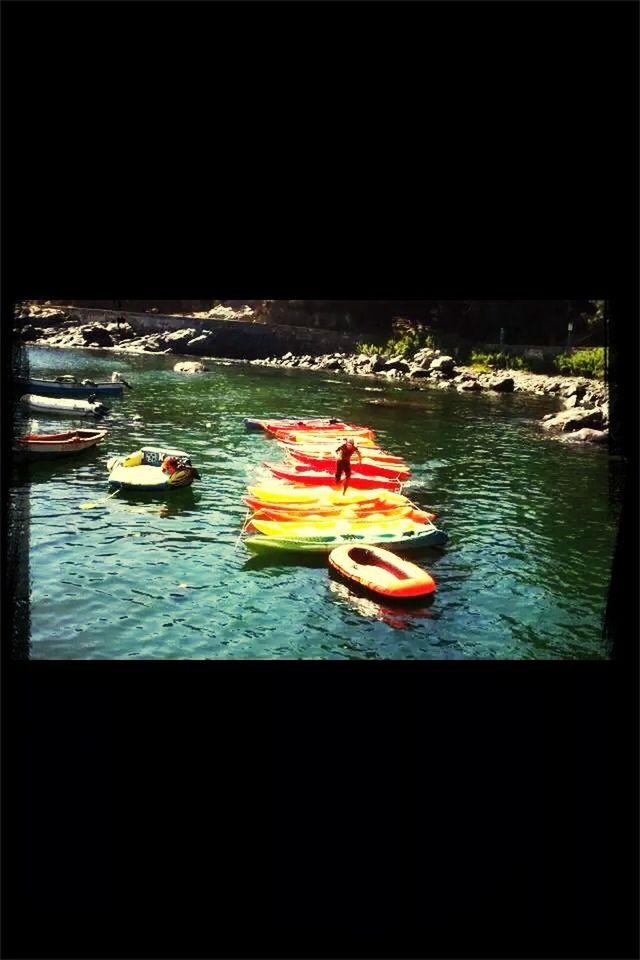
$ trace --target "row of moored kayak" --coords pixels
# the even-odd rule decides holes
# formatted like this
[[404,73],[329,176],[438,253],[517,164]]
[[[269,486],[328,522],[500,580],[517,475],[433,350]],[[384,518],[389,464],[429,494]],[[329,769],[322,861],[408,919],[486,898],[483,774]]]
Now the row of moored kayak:
[[[265,464],[275,479],[261,486],[250,486],[244,500],[251,513],[245,525],[247,547],[256,552],[270,550],[329,552],[331,564],[352,580],[388,596],[413,596],[433,592],[435,584],[427,572],[380,547],[392,546],[399,549],[445,545],[446,534],[434,526],[435,515],[417,507],[401,491],[402,484],[410,478],[410,470],[403,459],[387,452],[377,445],[372,429],[334,420],[245,420],[248,429],[260,429],[276,440],[284,456],[283,462]],[[335,474],[338,449],[349,438],[354,440],[361,457],[360,463],[352,460],[349,481],[336,483]]]

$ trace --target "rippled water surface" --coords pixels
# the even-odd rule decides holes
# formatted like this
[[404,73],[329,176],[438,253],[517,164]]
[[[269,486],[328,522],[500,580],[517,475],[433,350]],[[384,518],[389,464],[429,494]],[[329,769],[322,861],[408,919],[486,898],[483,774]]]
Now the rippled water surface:
[[[617,523],[615,497],[610,497],[611,466],[606,449],[561,444],[541,434],[535,421],[559,406],[555,400],[514,395],[468,395],[434,389],[418,393],[369,380],[339,378],[334,374],[279,371],[233,363],[215,363],[206,377],[188,378],[172,372],[175,356],[128,357],[95,352],[31,349],[30,362],[35,376],[71,372],[81,377],[106,378],[117,368],[136,388],[111,402],[106,443],[73,459],[21,467],[15,475],[14,502],[29,506],[30,650],[31,658],[596,658],[604,656],[602,625]],[[252,556],[237,538],[247,512],[241,500],[248,483],[267,477],[261,461],[280,458],[276,443],[244,428],[243,417],[335,415],[373,427],[383,448],[406,457],[414,475],[403,491],[422,507],[433,511],[451,539],[444,550],[428,549],[406,555],[431,571],[439,588],[431,601],[410,606],[386,605],[353,590],[329,572],[326,557]],[[120,494],[87,511],[80,505],[107,496],[107,456],[129,453],[144,444],[166,444],[187,450],[203,476],[193,487],[163,496]],[[40,431],[88,425],[83,420],[37,417]]]

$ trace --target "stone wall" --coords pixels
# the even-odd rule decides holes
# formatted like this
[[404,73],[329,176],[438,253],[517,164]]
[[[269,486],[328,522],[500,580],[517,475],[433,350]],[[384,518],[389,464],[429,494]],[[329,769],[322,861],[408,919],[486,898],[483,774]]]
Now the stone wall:
[[196,335],[207,332],[212,335],[207,337],[205,355],[249,360],[269,357],[291,352],[297,355],[319,356],[331,352],[353,352],[362,335],[349,332],[322,330],[300,326],[289,326],[239,320],[223,320],[131,312],[76,308],[67,311],[70,316],[77,317],[79,323],[108,325],[123,315],[137,336],[191,328],[196,331]]
[[120,300],[120,301],[104,299],[105,300],[55,300],[49,301],[53,306],[70,307],[76,307],[84,309],[98,309],[130,311],[136,313],[149,311],[153,308],[160,310],[166,315],[185,314],[207,311],[213,306],[214,300],[153,300],[149,299],[139,300]]

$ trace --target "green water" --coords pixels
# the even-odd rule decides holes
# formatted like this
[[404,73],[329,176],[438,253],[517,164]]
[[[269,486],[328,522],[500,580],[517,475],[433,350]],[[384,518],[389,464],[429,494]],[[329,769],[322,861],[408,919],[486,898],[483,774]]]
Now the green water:
[[[605,656],[602,627],[617,521],[607,449],[561,444],[540,433],[535,422],[558,406],[555,400],[518,395],[468,395],[442,390],[415,392],[389,384],[319,372],[282,371],[234,363],[216,363],[206,377],[190,378],[171,372],[177,358],[37,349],[30,350],[31,373],[106,378],[117,369],[136,387],[121,400],[110,400],[107,442],[75,459],[24,466],[13,475],[12,505],[29,504],[30,657],[35,658],[599,658]],[[373,427],[382,447],[406,458],[414,474],[404,490],[415,502],[438,515],[436,523],[450,535],[447,548],[416,551],[406,556],[429,569],[439,586],[432,600],[408,606],[384,604],[347,586],[329,572],[326,557],[252,556],[237,538],[247,511],[241,500],[247,485],[268,477],[261,461],[281,459],[276,442],[244,429],[243,417],[334,415]],[[144,444],[168,444],[188,451],[203,477],[191,488],[162,496],[119,494],[91,511],[80,505],[108,495],[106,458],[131,452]],[[41,432],[88,425],[85,420],[37,416]],[[372,399],[394,401],[389,407],[370,403]]]

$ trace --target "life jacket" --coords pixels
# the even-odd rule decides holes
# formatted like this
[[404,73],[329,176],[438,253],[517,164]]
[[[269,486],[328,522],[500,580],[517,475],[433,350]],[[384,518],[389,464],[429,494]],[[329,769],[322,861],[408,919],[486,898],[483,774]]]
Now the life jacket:
[[166,456],[162,463],[162,471],[170,476],[176,472],[178,468],[178,459],[174,456]]

